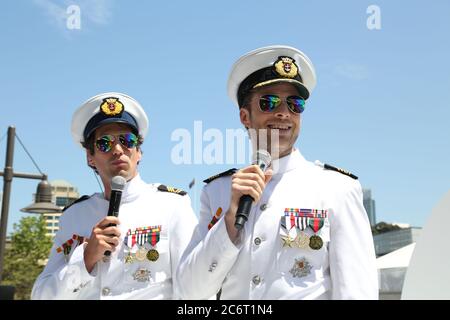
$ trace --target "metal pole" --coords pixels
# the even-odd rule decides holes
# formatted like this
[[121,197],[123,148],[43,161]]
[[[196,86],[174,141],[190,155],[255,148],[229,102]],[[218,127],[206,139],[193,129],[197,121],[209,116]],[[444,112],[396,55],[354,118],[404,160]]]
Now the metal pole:
[[13,159],[14,151],[15,131],[15,127],[9,126],[7,134],[7,147],[5,165],[3,176],[4,183],[3,186],[3,195],[1,216],[0,229],[0,284],[2,280],[3,265],[7,229],[7,225],[9,206],[10,199],[11,185],[13,177]]
[[[30,179],[43,180],[47,180],[48,178],[46,174],[32,174],[16,172],[13,172],[13,177]],[[4,172],[0,171],[0,176],[4,176]]]

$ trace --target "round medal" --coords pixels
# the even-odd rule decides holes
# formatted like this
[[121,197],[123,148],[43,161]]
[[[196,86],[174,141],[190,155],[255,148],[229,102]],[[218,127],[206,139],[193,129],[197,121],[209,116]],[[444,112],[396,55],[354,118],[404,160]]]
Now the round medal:
[[314,235],[313,234],[310,238],[309,244],[310,248],[314,250],[318,250],[322,248],[323,244],[323,242],[320,236]]
[[310,239],[307,233],[301,231],[297,236],[295,240],[294,241],[298,248],[305,249],[309,247]]
[[135,255],[135,258],[139,261],[144,261],[146,259],[147,251],[145,248],[141,248],[138,250],[137,251]]
[[158,260],[159,256],[159,254],[157,250],[155,249],[151,249],[147,252],[147,256],[146,254],[148,260],[153,261],[153,262]]

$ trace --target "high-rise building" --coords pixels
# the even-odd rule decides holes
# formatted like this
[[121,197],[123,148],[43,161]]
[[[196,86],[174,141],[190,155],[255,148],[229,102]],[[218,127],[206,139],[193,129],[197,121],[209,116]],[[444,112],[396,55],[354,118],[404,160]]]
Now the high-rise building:
[[[69,205],[79,198],[79,194],[77,189],[69,183],[63,180],[55,180],[50,182],[52,191],[52,202],[63,209],[65,206]],[[59,219],[62,213],[45,213],[44,216],[46,223],[47,235],[54,237],[59,229]]]
[[370,189],[363,189],[363,204],[368,216],[371,227],[376,225],[376,217],[375,202],[372,198]]

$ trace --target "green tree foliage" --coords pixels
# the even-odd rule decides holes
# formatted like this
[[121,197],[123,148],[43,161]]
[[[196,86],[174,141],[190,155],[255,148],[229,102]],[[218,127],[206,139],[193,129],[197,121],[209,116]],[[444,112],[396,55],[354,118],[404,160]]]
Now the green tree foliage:
[[49,255],[52,244],[52,238],[46,235],[45,221],[43,215],[38,217],[32,216],[22,218],[18,224],[14,224],[14,228],[11,245],[5,252],[3,276],[2,285],[13,285],[15,288],[15,299],[29,299],[31,294],[32,287],[36,278],[42,271]]
[[397,225],[391,224],[384,222],[380,222],[373,226],[371,227],[372,231],[372,234],[375,235],[387,232],[402,229]]

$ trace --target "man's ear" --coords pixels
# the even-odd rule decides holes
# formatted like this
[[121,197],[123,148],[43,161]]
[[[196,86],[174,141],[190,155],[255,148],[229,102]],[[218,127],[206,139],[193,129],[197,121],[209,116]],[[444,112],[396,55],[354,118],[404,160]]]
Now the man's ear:
[[95,163],[89,150],[86,149],[86,158],[88,166],[93,167],[95,167]]
[[142,152],[140,147],[137,151],[137,164],[139,164],[142,158]]
[[240,120],[241,122],[247,129],[250,128],[250,113],[248,109],[244,107],[243,107],[241,108],[240,109]]

